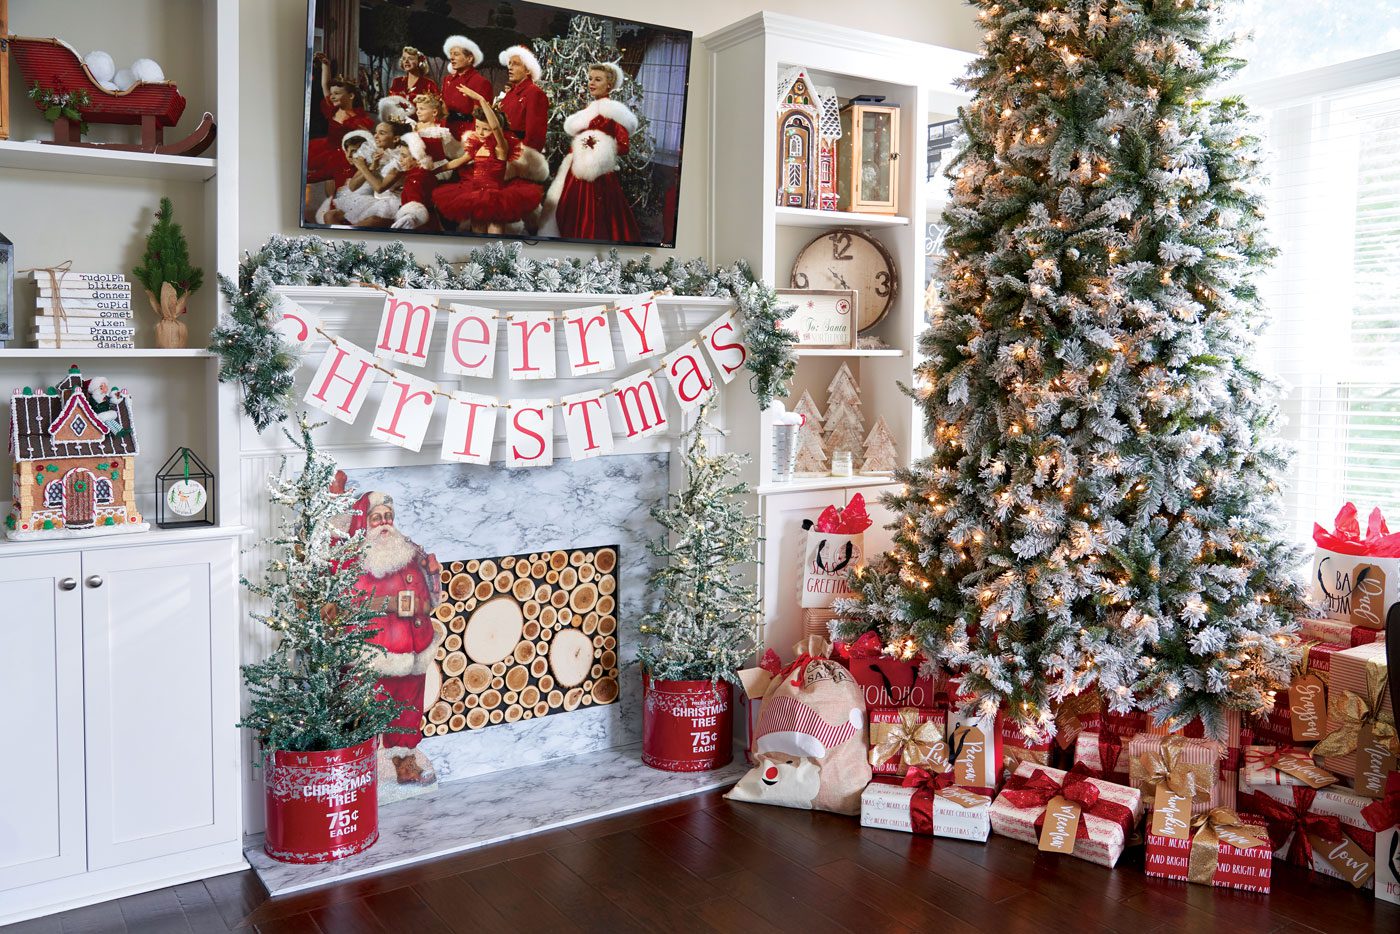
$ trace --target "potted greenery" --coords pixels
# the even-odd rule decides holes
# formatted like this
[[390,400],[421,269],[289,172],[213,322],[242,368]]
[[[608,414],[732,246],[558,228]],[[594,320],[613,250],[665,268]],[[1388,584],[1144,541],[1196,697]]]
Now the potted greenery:
[[374,613],[355,584],[360,575],[362,531],[346,537],[338,528],[356,496],[332,491],[336,464],[314,448],[311,423],[302,414],[298,435],[285,432],[305,456],[299,476],[287,478],[284,470],[268,481],[269,496],[282,514],[277,534],[267,543],[275,550],[261,582],[242,581],[250,592],[264,601],[265,609],[252,615],[280,637],[267,659],[241,667],[250,696],[249,711],[238,726],[255,731],[262,750],[266,793],[266,853],[286,862],[323,862],[357,853],[371,846],[378,837],[376,763],[378,737],[399,712],[398,704],[377,693],[373,653],[383,650],[372,644]]
[[144,287],[149,302],[159,318],[156,327],[156,346],[169,349],[185,348],[187,340],[187,327],[182,318],[186,314],[189,296],[202,286],[202,269],[190,265],[187,242],[180,225],[173,221],[173,204],[170,198],[163,197],[148,239],[142,264],[134,268],[133,273]]
[[649,578],[658,598],[658,608],[644,617],[640,630],[646,638],[639,655],[644,681],[643,760],[648,766],[669,771],[704,771],[722,767],[732,759],[733,686],[739,683],[737,672],[750,658],[758,642],[760,617],[753,586],[744,579],[744,566],[752,562],[758,538],[758,517],[745,514],[740,498],[750,491],[737,477],[742,455],[710,452],[704,435],[709,428],[703,405],[684,450],[685,485],[650,512],[665,533],[648,544],[651,553],[666,563]]

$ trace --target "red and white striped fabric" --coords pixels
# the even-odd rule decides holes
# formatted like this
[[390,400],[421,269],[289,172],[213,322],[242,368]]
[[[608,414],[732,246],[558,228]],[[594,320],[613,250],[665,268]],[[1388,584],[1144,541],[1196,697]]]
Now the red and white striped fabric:
[[[761,729],[755,745],[760,752],[781,751],[822,759],[827,751],[841,745],[851,739],[859,729],[861,723],[848,721],[837,725],[830,724],[807,704],[791,696],[780,696],[765,704]],[[859,718],[859,711],[852,711],[853,719]]]

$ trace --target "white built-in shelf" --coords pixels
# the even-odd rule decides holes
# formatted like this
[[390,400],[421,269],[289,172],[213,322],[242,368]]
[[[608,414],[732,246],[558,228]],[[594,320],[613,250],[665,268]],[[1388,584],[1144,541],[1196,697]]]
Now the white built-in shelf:
[[901,227],[910,225],[910,219],[904,216],[822,210],[777,206],[775,210],[775,221],[778,226],[795,227]]
[[[234,525],[196,526],[172,529],[161,529],[155,526],[153,515],[146,517],[152,526],[148,531],[131,533],[15,541],[0,537],[0,557],[16,555],[60,552],[183,543],[244,536],[253,530],[244,526]],[[143,481],[154,483],[153,477],[142,477]]]
[[896,358],[905,356],[905,351],[897,348],[794,348],[793,352],[796,357],[885,357]]
[[824,476],[818,477],[799,477],[788,483],[776,483],[770,482],[759,485],[756,492],[761,496],[776,495],[786,493],[820,491],[832,489],[839,489],[888,485],[896,482],[891,475],[874,476],[858,475],[847,477]]
[[113,349],[83,347],[65,348],[0,348],[0,359],[130,359],[209,358],[215,356],[210,351],[200,348],[163,349],[157,348]]
[[180,156],[87,147],[54,145],[30,141],[12,141],[0,141],[0,170],[18,169],[133,178],[166,179],[180,181],[202,181],[213,178],[216,173],[216,160],[212,158]]

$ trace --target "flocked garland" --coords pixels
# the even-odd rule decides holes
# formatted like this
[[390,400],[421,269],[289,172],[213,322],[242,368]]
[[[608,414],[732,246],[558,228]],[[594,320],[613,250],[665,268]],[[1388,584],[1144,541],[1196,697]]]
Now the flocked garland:
[[667,289],[686,296],[730,296],[744,318],[751,387],[761,408],[786,395],[795,366],[792,335],[777,324],[792,308],[779,302],[773,289],[757,279],[744,261],[712,270],[702,259],[681,262],[671,259],[653,267],[651,255],[623,261],[615,250],[588,260],[529,257],[517,242],[493,242],[470,252],[464,261],[451,262],[438,255],[433,265],[421,265],[400,241],[373,248],[361,242],[330,240],[310,235],[294,237],[275,236],[240,264],[238,284],[220,275],[220,290],[231,306],[211,335],[210,350],[221,357],[220,380],[241,385],[245,412],[260,430],[285,419],[295,403],[293,384],[300,357],[274,331],[276,300],[274,286],[341,286],[362,282],[415,289],[614,294],[622,295]]

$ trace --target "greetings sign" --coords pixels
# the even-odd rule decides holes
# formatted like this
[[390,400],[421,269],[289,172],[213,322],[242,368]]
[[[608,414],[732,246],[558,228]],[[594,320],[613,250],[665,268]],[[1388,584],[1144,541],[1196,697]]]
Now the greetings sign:
[[[444,461],[484,465],[502,457],[510,467],[543,467],[552,464],[557,423],[561,422],[570,457],[577,460],[614,453],[616,441],[645,438],[668,428],[665,398],[669,394],[686,414],[711,398],[743,368],[748,356],[738,318],[731,310],[715,319],[694,337],[667,351],[656,292],[564,311],[501,311],[464,303],[442,302],[432,293],[387,288],[373,347],[368,350],[326,332],[317,315],[285,299],[276,331],[294,347],[304,350],[318,333],[331,341],[304,397],[305,404],[350,425],[356,422],[373,385],[384,386],[369,432],[377,441],[420,452],[433,419],[442,413],[444,433],[439,457]],[[439,321],[443,323],[441,373],[446,377],[496,378],[497,348],[504,341],[506,374],[513,380],[538,381],[559,378],[555,355],[562,344],[572,377],[604,374],[620,366],[613,349],[615,332],[626,363],[646,366],[613,381],[609,387],[553,398],[501,399],[491,395],[445,390],[425,374]],[[498,419],[504,422],[503,450],[494,451]]]

